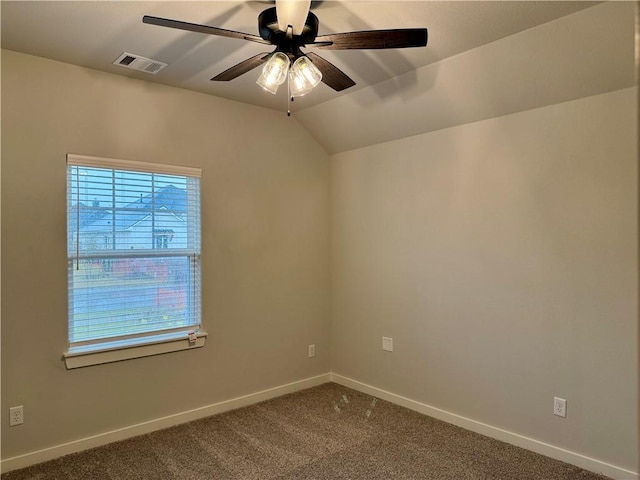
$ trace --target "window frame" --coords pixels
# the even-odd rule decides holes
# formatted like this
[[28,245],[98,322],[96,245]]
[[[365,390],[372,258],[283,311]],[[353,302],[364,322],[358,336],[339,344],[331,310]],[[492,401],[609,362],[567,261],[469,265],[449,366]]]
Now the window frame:
[[[190,293],[198,297],[196,314],[198,321],[198,328],[183,328],[180,332],[157,330],[127,338],[94,340],[89,344],[71,343],[71,317],[72,313],[71,296],[71,286],[68,282],[67,348],[62,357],[67,369],[71,369],[184,350],[199,348],[205,345],[207,334],[202,325],[201,304],[201,277],[195,286],[189,283]],[[189,177],[201,179],[201,168],[151,163],[80,155],[69,153],[66,160],[67,167],[78,167],[101,168],[162,175],[169,175]],[[197,224],[197,245],[191,253],[183,256],[197,262],[198,274],[201,268],[201,258],[200,243],[201,239],[200,214],[198,209],[195,220]],[[67,271],[68,281],[72,272],[73,264],[81,259],[78,240],[73,248],[67,243],[67,258],[70,265]],[[69,177],[67,177],[67,213],[71,207],[70,191],[71,187]],[[72,240],[67,217],[66,229],[68,242]],[[155,230],[152,241],[152,250],[156,245]],[[162,248],[158,251],[169,252],[172,250]],[[130,257],[120,251],[118,256]],[[130,258],[135,258],[137,254],[133,253]],[[199,205],[200,196],[196,199]]]

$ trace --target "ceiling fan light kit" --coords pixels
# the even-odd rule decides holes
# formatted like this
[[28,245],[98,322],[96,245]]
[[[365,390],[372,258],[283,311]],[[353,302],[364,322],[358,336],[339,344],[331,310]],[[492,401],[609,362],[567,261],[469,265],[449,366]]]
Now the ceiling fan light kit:
[[322,79],[322,74],[318,68],[305,56],[300,57],[295,60],[292,65],[288,56],[281,52],[275,52],[265,64],[261,74],[255,82],[265,90],[272,94],[276,94],[279,86],[283,84],[286,79],[289,83],[289,94],[293,97],[299,97],[305,95],[318,85]]
[[286,80],[288,84],[288,101],[306,94],[321,82],[338,92],[355,85],[354,81],[342,71],[320,56],[312,52],[304,53],[301,48],[313,47],[335,50],[360,49],[380,49],[422,47],[426,46],[428,34],[426,28],[417,28],[361,31],[331,34],[318,36],[319,21],[315,14],[309,11],[311,2],[307,0],[276,0],[276,5],[261,12],[258,17],[259,36],[231,30],[150,16],[143,16],[143,23],[201,33],[240,39],[257,43],[275,46],[273,53],[260,53],[228,69],[212,78],[211,81],[229,81],[261,65],[265,64],[256,83],[269,92],[275,95],[279,86]]

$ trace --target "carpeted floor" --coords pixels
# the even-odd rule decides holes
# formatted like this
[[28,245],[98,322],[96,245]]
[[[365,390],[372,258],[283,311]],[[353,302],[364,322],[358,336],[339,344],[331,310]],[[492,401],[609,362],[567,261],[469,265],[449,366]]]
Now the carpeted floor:
[[479,480],[602,480],[607,478],[578,468],[462,429],[335,384],[330,383],[255,405],[58,459],[1,475],[1,480],[142,480],[195,480],[208,479],[225,480],[380,479]]

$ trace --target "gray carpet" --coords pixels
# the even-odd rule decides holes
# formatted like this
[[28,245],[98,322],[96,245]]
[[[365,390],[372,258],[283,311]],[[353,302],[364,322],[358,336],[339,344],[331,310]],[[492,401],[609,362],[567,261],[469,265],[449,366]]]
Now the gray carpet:
[[196,480],[339,479],[528,480],[601,480],[607,478],[578,468],[462,429],[335,384],[330,383],[248,407],[61,458],[24,469],[2,474],[1,480],[141,480]]

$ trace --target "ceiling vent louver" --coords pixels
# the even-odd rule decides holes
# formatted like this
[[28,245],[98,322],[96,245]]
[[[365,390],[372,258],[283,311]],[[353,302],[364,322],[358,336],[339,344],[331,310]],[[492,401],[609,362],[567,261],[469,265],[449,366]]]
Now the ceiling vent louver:
[[137,55],[125,52],[124,51],[112,64],[125,67],[131,69],[151,74],[155,74],[167,66],[168,64],[155,60],[150,59]]

